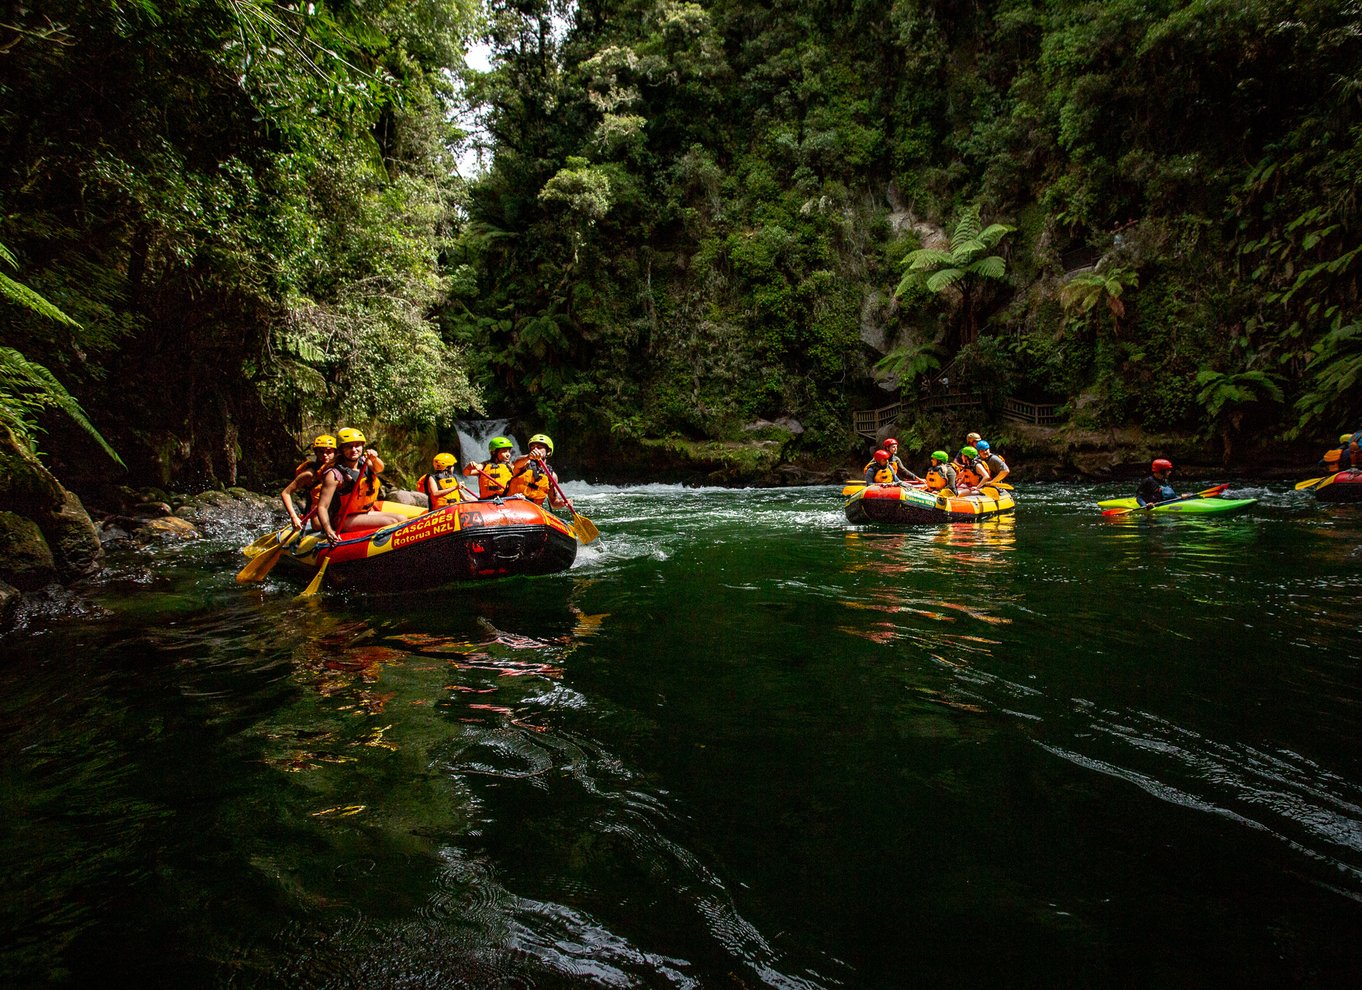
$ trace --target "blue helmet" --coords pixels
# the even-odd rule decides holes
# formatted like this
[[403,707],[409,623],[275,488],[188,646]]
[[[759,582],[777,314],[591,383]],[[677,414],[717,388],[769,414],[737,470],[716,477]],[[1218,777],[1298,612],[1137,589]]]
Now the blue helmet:
[[984,440],[978,440],[975,445],[978,451],[983,452],[989,451],[991,449],[988,441]]

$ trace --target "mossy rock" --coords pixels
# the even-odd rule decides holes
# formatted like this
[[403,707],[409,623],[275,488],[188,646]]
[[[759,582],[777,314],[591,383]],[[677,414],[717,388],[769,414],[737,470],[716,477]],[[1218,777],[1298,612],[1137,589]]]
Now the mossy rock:
[[6,548],[5,554],[0,557],[0,579],[20,590],[36,590],[56,580],[58,575],[52,551],[36,522],[16,513],[0,511],[0,544]]
[[63,579],[72,580],[92,575],[102,570],[104,553],[98,529],[76,495],[67,491],[61,509],[38,520],[54,556],[59,571]]

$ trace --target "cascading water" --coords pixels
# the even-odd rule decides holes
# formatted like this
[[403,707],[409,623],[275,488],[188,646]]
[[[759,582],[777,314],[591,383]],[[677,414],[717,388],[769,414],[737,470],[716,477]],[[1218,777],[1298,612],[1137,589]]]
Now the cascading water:
[[483,461],[487,459],[487,443],[494,436],[505,436],[513,442],[513,457],[521,454],[516,438],[508,433],[509,419],[489,419],[487,420],[460,420],[454,423],[459,442],[461,464],[471,461]]

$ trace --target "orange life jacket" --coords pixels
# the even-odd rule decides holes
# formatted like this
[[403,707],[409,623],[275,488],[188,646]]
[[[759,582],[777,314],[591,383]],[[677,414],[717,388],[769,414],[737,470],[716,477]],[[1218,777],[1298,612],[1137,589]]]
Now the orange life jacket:
[[[349,508],[346,518],[369,510],[378,501],[379,481],[377,476],[371,473],[365,473],[362,461],[359,467],[352,468],[337,462],[329,470],[335,470],[340,474],[341,480],[335,491],[328,513],[332,517],[334,525],[339,526],[343,521],[334,518],[358,483],[360,487]],[[365,475],[361,481],[361,474]]]
[[[461,496],[458,477],[452,467],[443,471],[425,475],[421,477],[418,483],[418,490],[430,498],[430,509],[434,510],[461,501]],[[438,493],[431,498],[428,484],[429,480],[435,480]]]
[[523,464],[518,464],[510,481],[507,494],[512,496],[520,494],[542,506],[548,498],[550,490],[550,480],[547,467],[541,460],[525,456]]
[[932,491],[944,491],[954,494],[949,484],[947,476],[943,469],[938,466],[934,465],[926,471],[925,481],[927,488]]
[[485,500],[504,496],[512,476],[511,464],[504,462],[491,462],[480,466],[480,470],[471,463],[463,467],[463,473],[470,476],[476,474],[479,480],[479,498]]

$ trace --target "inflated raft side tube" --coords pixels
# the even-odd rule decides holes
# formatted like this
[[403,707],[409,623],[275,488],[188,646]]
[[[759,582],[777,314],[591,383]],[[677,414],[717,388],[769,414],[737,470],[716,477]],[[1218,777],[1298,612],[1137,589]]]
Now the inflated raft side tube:
[[[527,499],[462,502],[409,517],[404,522],[376,530],[346,532],[331,551],[326,579],[337,586],[392,591],[429,588],[453,582],[469,582],[509,576],[551,574],[569,569],[575,561],[578,541],[571,525]],[[310,536],[301,543],[297,554],[285,553],[281,562],[313,572],[320,565],[325,544]],[[410,511],[410,507],[384,503],[382,511]]]
[[1015,510],[1015,500],[1010,492],[985,486],[985,494],[958,496],[942,495],[914,488],[873,484],[849,497],[845,507],[846,519],[855,524],[877,523],[900,524],[935,524],[945,522],[975,522]]

